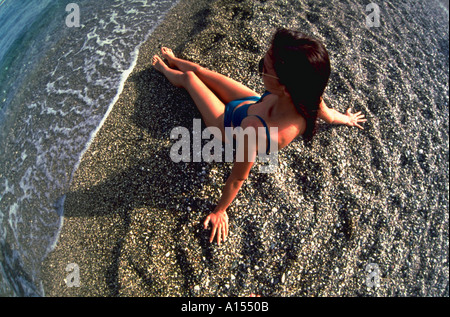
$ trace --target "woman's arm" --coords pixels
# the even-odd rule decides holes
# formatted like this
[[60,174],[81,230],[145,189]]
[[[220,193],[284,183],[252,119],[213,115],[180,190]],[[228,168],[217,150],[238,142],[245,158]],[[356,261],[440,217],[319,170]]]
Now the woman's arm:
[[220,201],[213,212],[208,216],[204,222],[204,228],[207,229],[209,223],[211,223],[212,227],[210,238],[210,242],[213,241],[215,236],[217,236],[217,243],[220,245],[221,240],[225,241],[228,234],[228,217],[226,210],[235,198],[246,178],[254,162],[235,162],[231,174],[228,178],[224,187]]
[[217,210],[218,212],[225,211],[232,202],[236,196],[242,185],[247,178],[250,170],[255,162],[235,162],[233,166],[232,171],[226,182],[225,186],[223,190],[221,199],[215,209],[215,213]]
[[234,164],[230,175],[227,180],[223,190],[221,198],[215,209],[204,221],[204,228],[207,229],[209,223],[211,223],[212,227],[210,238],[211,243],[216,235],[219,246],[222,239],[224,242],[228,234],[228,217],[226,210],[235,198],[245,180],[247,179],[256,158],[257,148],[257,135],[256,133],[257,129],[261,124],[259,121],[250,119],[244,119],[249,127],[255,129],[253,136],[256,137],[252,140],[249,136],[249,134],[244,133],[243,138],[238,144],[237,152],[236,156],[237,160]]
[[326,122],[330,124],[344,124],[350,126],[355,126],[363,130],[363,127],[358,123],[366,122],[367,120],[361,112],[353,113],[351,112],[351,108],[347,109],[346,113],[343,114],[333,109],[327,107],[327,106],[323,100],[319,106],[318,117]]

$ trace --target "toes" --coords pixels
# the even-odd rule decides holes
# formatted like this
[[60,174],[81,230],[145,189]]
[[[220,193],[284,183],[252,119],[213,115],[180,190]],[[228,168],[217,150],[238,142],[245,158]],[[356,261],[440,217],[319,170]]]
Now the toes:
[[164,55],[173,56],[173,52],[170,48],[164,47],[162,47],[161,50]]
[[162,61],[160,57],[158,55],[154,55],[153,59],[152,60],[152,64],[156,69],[161,70],[163,66],[164,66]]

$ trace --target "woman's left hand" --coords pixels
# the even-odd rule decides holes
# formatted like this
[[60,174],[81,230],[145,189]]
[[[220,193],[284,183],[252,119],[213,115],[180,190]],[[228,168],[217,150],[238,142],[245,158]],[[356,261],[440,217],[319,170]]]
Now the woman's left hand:
[[365,129],[358,123],[366,122],[368,120],[364,118],[364,114],[360,111],[356,113],[352,113],[351,110],[353,109],[349,108],[346,112],[346,116],[348,117],[348,121],[347,125],[350,126],[355,126],[361,129]]
[[215,236],[217,236],[217,243],[220,245],[222,239],[225,243],[226,238],[228,235],[228,216],[226,212],[227,211],[216,211],[218,212],[214,212],[207,216],[206,220],[204,222],[204,229],[207,229],[209,223],[211,223],[212,227],[211,235],[210,238],[210,242],[212,242],[213,241]]

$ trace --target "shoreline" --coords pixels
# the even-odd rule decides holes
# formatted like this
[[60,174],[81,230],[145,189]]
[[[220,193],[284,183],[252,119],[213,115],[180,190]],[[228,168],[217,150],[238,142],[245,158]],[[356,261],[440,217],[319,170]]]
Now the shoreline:
[[[122,73],[118,88],[115,96],[109,105],[107,110],[103,118],[96,129],[92,133],[81,154],[71,174],[72,178],[82,160],[85,153],[89,148],[93,140],[102,127],[104,123],[107,119],[113,108],[119,99],[123,91],[125,84],[129,77],[133,72],[137,64],[139,56],[139,52],[141,47],[164,20],[165,16],[160,19],[160,20],[149,32],[146,36],[143,42],[136,47],[132,55],[133,60],[129,68]],[[177,5],[176,3],[171,9]]]
[[[448,85],[427,75],[422,80],[436,91],[431,97],[416,88],[412,58],[398,54],[407,43],[396,43],[396,34],[379,29],[382,35],[359,27],[353,16],[364,12],[364,7],[298,2],[299,7],[287,12],[282,0],[271,3],[226,0],[210,1],[181,0],[140,47],[135,66],[123,84],[123,90],[79,162],[64,204],[64,223],[57,246],[43,263],[42,278],[46,296],[247,296],[252,293],[265,296],[435,296],[448,294],[448,197],[448,136],[434,120],[448,123]],[[295,26],[322,38],[326,43],[335,70],[325,95],[341,113],[350,102],[370,119],[363,131],[341,126],[332,127],[320,124],[313,149],[304,148],[300,137],[281,153],[279,172],[274,175],[261,175],[256,165],[229,211],[231,235],[225,245],[208,244],[209,230],[203,230],[201,224],[218,199],[232,165],[228,163],[173,163],[169,157],[171,128],[178,126],[190,127],[200,115],[186,91],[173,87],[151,66],[151,58],[162,45],[171,47],[176,54],[244,82],[255,91],[262,92],[262,84],[255,71],[259,57],[264,53],[271,33],[277,25],[291,25],[294,20]],[[370,262],[379,265],[384,283],[378,289],[365,285],[366,267]],[[80,275],[80,287],[67,287],[64,280],[69,273],[64,270],[69,263],[77,263]],[[331,23],[320,18],[339,9],[348,14],[348,21],[330,18]],[[419,104],[413,110],[409,107],[416,99],[404,100],[414,92],[420,97]],[[383,61],[391,53],[396,68]],[[431,124],[427,132],[418,122],[428,120]],[[398,31],[407,35],[411,31],[405,27]],[[385,44],[382,50],[376,49],[376,42]],[[393,88],[387,79],[399,81]],[[422,61],[432,65],[437,62],[432,59]],[[356,62],[365,72],[353,67]],[[370,40],[360,39],[361,33]],[[422,4],[416,10],[425,10]]]
[[[122,88],[115,98],[104,118],[83,152],[77,165],[74,169],[70,191],[76,192],[85,186],[89,188],[91,181],[89,173],[89,167],[85,165],[94,164],[91,156],[98,144],[102,142],[104,131],[109,129],[117,123],[113,113],[118,111],[118,105],[122,104],[133,89],[131,81],[133,76],[148,70],[152,73],[151,58],[148,54],[155,53],[153,46],[163,37],[167,39],[165,34],[169,24],[176,24],[175,19],[184,13],[184,22],[189,21],[191,16],[198,13],[199,7],[206,7],[207,1],[198,1],[186,0],[180,2],[168,12],[165,17],[141,45],[133,66],[129,70],[127,76],[123,76],[121,83]],[[63,259],[69,258],[65,248],[72,249],[74,241],[82,241],[77,235],[84,226],[72,220],[72,213],[78,213],[72,209],[71,203],[77,206],[78,202],[67,202],[70,198],[66,200],[65,206],[64,225],[59,233],[60,237],[58,243],[44,263],[43,282],[46,296],[74,296],[74,291],[82,291],[76,292],[76,296],[95,296],[114,295],[114,291],[108,285],[108,279],[101,275],[108,275],[100,265],[85,278],[96,281],[95,285],[90,283],[91,288],[98,288],[94,291],[85,289],[67,288],[63,278],[68,274],[65,270]],[[95,266],[96,259],[87,257],[80,267],[81,273],[85,267]],[[98,230],[103,226],[96,221],[88,219],[85,227],[94,226]],[[98,250],[94,251],[102,253],[99,257],[109,257],[115,247],[110,243],[110,250],[104,253]],[[179,27],[172,35],[185,38],[185,35],[179,35],[187,31]],[[131,134],[138,139],[142,140],[142,135],[137,131],[128,131],[123,134]],[[120,227],[122,219],[117,220],[115,215],[108,217]],[[85,256],[82,250],[76,250],[75,258],[81,258]],[[117,169],[124,168],[124,161],[113,168]],[[59,283],[54,284],[54,276],[59,277]],[[95,232],[86,236],[95,239]],[[117,232],[113,229],[110,235],[117,236]],[[189,8],[190,16],[184,8]],[[151,139],[146,134],[145,140]],[[73,263],[66,259],[67,264]],[[172,43],[176,41],[171,39]]]

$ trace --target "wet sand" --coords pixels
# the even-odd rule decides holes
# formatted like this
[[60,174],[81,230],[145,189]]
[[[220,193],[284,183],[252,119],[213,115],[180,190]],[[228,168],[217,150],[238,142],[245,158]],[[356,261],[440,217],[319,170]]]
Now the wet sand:
[[[125,84],[122,94],[82,160],[73,180],[64,205],[64,224],[57,247],[44,262],[42,276],[46,296],[247,296],[252,293],[270,296],[448,296],[448,51],[448,17],[434,1],[431,5],[416,1],[385,2],[381,10],[381,27],[365,27],[365,5],[352,1],[337,2],[279,1],[211,1],[182,0],[141,48],[137,65]],[[343,112],[350,106],[365,113],[368,119],[364,130],[342,126],[330,126],[321,122],[312,148],[305,147],[300,137],[280,152],[278,173],[262,175],[255,166],[229,210],[231,232],[228,241],[220,246],[208,242],[209,230],[203,230],[202,222],[220,198],[221,190],[232,167],[230,163],[175,163],[170,160],[170,131],[179,125],[191,129],[193,119],[201,116],[186,91],[174,87],[150,65],[152,57],[163,46],[171,47],[177,55],[227,75],[262,93],[264,88],[256,71],[259,58],[265,53],[272,32],[279,26],[298,28],[323,40],[331,55],[333,72],[324,97],[329,106]],[[77,263],[80,275],[80,287],[67,287],[65,267],[70,263]],[[369,264],[377,264],[381,274],[380,287],[371,287],[366,269]]]

